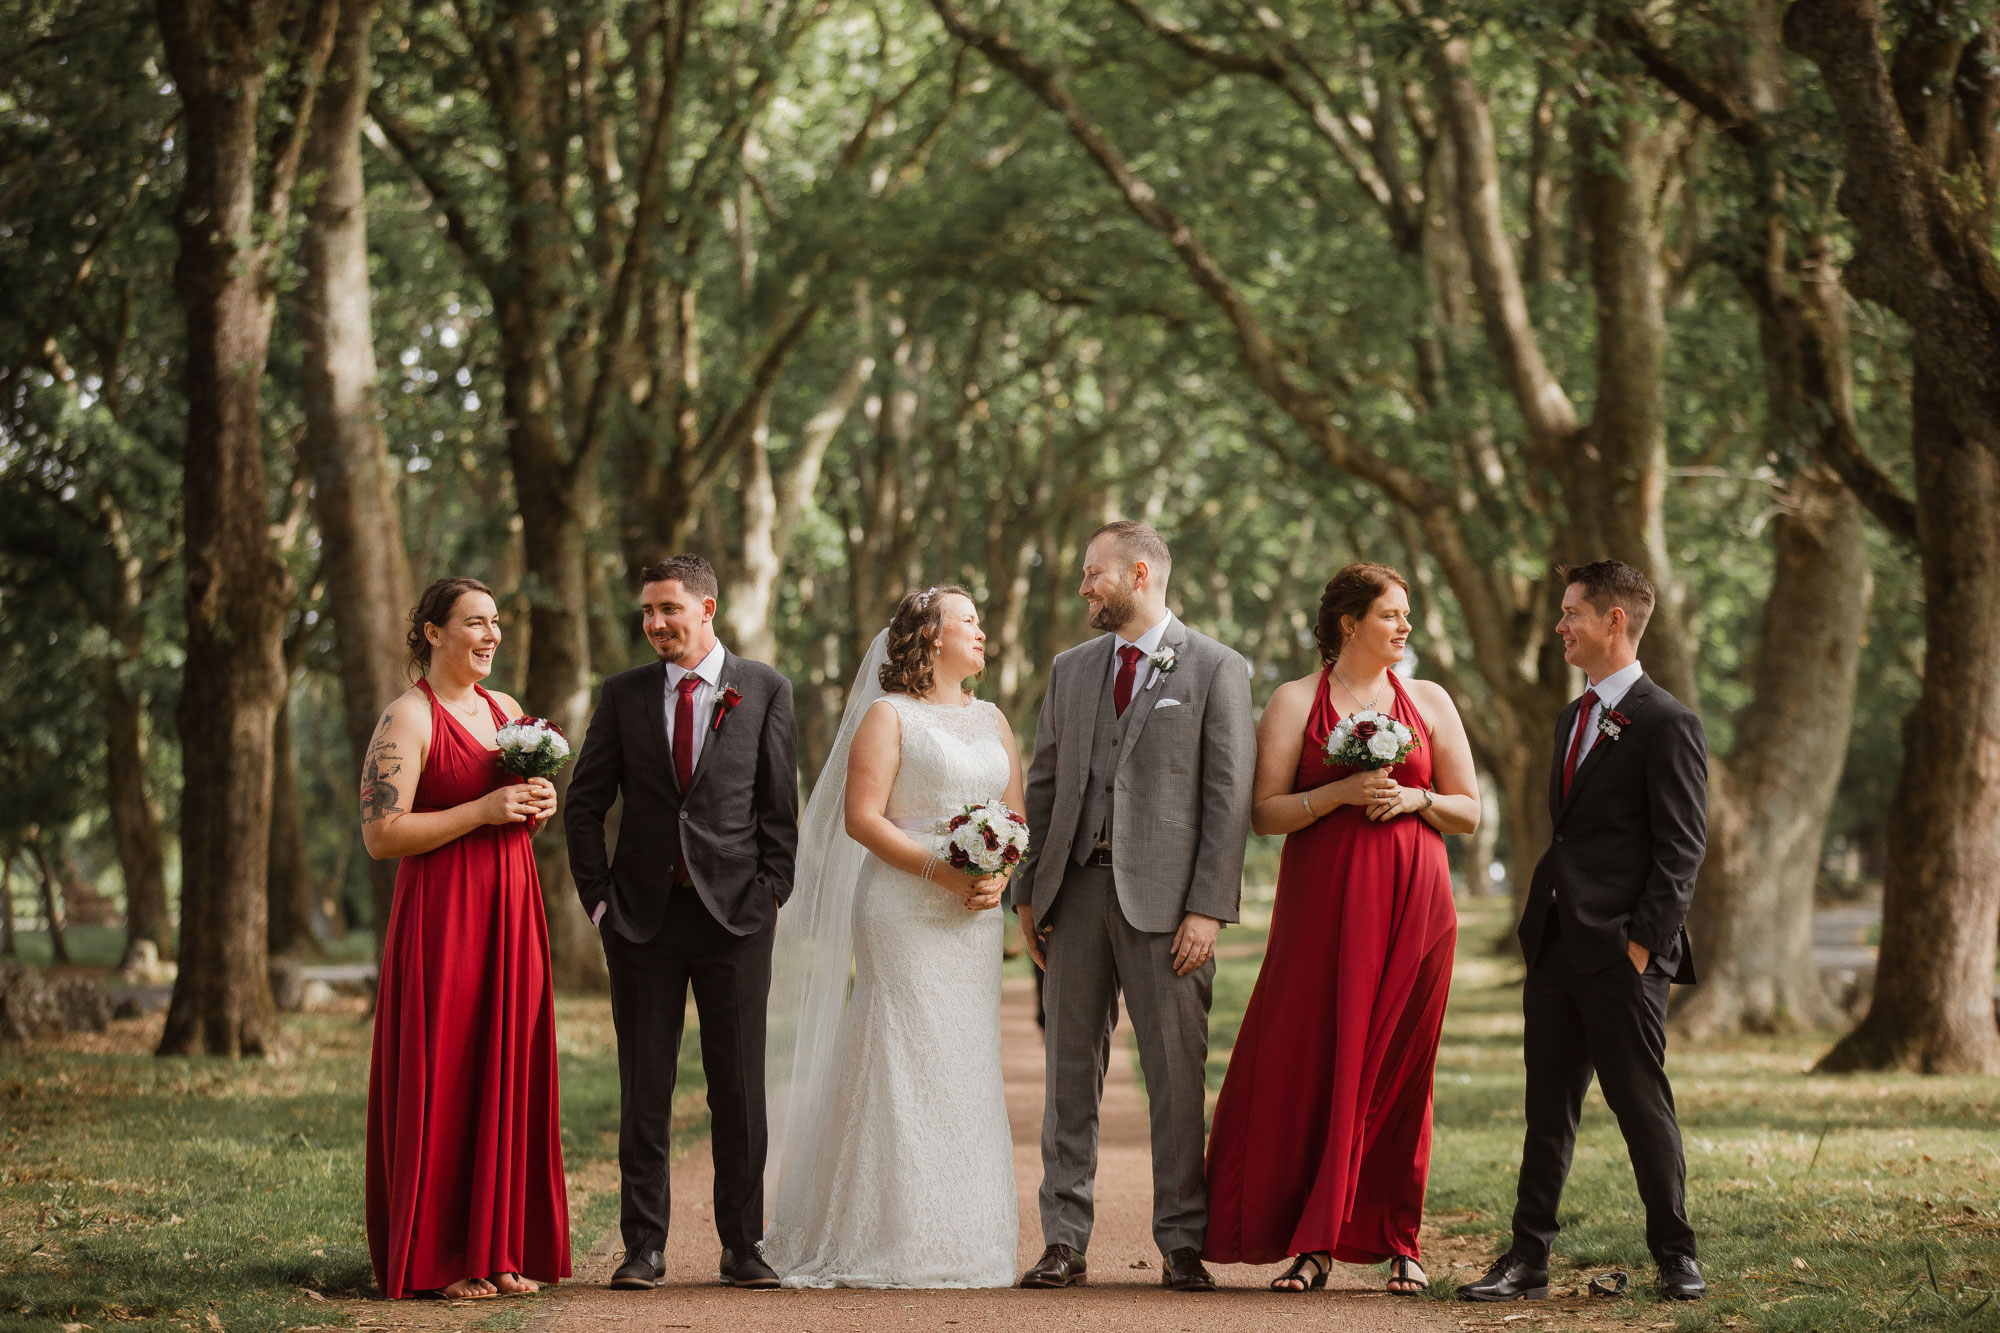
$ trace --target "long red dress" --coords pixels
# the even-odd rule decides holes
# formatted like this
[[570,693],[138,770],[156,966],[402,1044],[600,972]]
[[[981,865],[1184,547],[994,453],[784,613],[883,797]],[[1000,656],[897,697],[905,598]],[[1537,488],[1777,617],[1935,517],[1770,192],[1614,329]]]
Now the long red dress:
[[[526,825],[488,825],[424,854],[402,858],[384,941],[374,1034],[367,1123],[366,1216],[372,1262],[378,1285],[393,1300],[465,1279],[515,1271],[540,1281],[559,1281],[571,1272],[547,928]],[[423,683],[431,702],[432,740],[411,808],[422,813],[455,807],[519,779],[499,766],[496,751],[480,746]],[[498,725],[508,720],[497,703],[481,689]]]
[[[1327,1250],[1344,1263],[1373,1263],[1401,1254],[1415,1258],[1429,1163],[1433,1072],[1448,991],[1457,924],[1442,836],[1416,814],[1371,824],[1364,807],[1347,805],[1287,837],[1284,845],[1267,951],[1238,1036],[1214,1115],[1207,1164],[1210,1212],[1204,1257],[1213,1262],[1266,1264],[1297,1254]],[[1355,771],[1327,764],[1323,746],[1337,719],[1325,671],[1307,724],[1294,791],[1311,789]],[[1433,758],[1422,717],[1392,672],[1393,715],[1426,742],[1390,773],[1405,786],[1429,786]]]

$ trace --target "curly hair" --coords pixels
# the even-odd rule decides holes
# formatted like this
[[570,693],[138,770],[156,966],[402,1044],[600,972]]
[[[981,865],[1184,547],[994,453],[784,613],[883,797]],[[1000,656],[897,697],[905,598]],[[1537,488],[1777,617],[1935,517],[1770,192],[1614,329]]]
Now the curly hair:
[[1343,617],[1363,618],[1371,605],[1393,585],[1401,587],[1407,595],[1410,586],[1396,569],[1379,563],[1357,562],[1342,568],[1325,584],[1314,632],[1323,666],[1331,666],[1338,658],[1346,636],[1340,625]]
[[468,593],[483,593],[492,598],[492,590],[481,581],[468,577],[456,576],[436,580],[426,588],[418,603],[410,612],[410,626],[406,639],[409,655],[408,672],[413,683],[427,673],[431,665],[432,646],[424,632],[426,624],[443,626],[459,598]]
[[971,593],[957,584],[943,584],[907,593],[900,599],[888,627],[887,658],[879,672],[878,681],[885,692],[923,696],[934,686],[934,660],[942,627],[942,600],[953,593],[971,600]]

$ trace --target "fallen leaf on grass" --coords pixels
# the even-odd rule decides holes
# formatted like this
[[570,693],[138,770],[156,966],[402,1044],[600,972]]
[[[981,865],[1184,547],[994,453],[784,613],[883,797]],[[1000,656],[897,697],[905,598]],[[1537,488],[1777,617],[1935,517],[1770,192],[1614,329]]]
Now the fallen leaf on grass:
[[300,1289],[302,1295],[313,1301],[320,1302],[325,1302],[327,1298],[317,1291],[310,1289]]
[[63,1333],[79,1333],[83,1330],[92,1329],[91,1325],[80,1323],[65,1323],[61,1325]]

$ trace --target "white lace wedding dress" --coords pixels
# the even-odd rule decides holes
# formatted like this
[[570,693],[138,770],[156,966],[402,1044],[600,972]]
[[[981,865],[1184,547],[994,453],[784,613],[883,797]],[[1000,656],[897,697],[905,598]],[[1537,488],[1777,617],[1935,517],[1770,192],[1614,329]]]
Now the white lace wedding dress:
[[[839,1030],[836,1082],[800,1161],[777,1196],[762,1250],[788,1287],[932,1288],[1008,1286],[1015,1278],[1017,1199],[1001,1065],[999,1012],[1004,921],[1000,909],[969,913],[957,895],[893,868],[870,855],[860,870],[853,910],[853,991]],[[883,696],[901,718],[900,764],[884,813],[920,843],[941,847],[943,823],[967,804],[1003,798],[1010,774],[1000,711],[990,703],[946,707],[894,694]]]

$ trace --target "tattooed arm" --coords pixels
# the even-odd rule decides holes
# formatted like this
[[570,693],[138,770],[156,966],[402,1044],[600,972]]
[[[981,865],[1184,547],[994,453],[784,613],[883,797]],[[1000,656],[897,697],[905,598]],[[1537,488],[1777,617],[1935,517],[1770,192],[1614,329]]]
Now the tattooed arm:
[[502,787],[476,800],[441,811],[414,812],[414,798],[431,738],[429,703],[414,690],[392,703],[382,716],[363,761],[360,788],[361,831],[368,854],[378,860],[421,854],[451,842],[486,824],[522,823],[538,809],[539,799],[525,783]]

